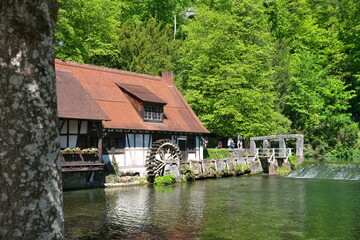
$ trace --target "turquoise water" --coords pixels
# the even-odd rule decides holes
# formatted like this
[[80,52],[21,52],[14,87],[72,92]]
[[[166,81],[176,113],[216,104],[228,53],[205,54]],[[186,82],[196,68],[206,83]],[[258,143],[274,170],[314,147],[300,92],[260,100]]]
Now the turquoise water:
[[202,180],[166,187],[141,186],[109,189],[100,189],[64,192],[64,206],[66,239],[360,239],[360,181],[312,179],[300,179],[281,177],[257,176],[243,176],[227,178]]

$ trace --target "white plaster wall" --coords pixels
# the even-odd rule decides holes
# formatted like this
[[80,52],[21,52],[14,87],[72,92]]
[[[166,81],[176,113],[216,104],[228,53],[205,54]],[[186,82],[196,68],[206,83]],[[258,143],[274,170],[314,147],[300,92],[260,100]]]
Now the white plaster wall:
[[196,136],[196,142],[195,140],[196,144],[196,160],[199,161],[201,160],[200,153],[200,148],[201,144],[200,141],[200,137],[198,136]]
[[135,157],[132,162],[135,164],[133,165],[145,165],[144,156],[144,151],[141,149],[137,149],[135,152]]
[[115,160],[119,167],[120,167],[125,165],[125,161],[124,154],[114,154]]
[[197,160],[196,157],[196,153],[189,153],[188,156],[188,160]]
[[130,149],[124,149],[124,155],[125,159],[124,164],[123,166],[129,167],[127,166],[133,166],[132,159],[133,161],[135,153],[134,150]]
[[147,148],[135,148],[131,149],[124,149],[125,154],[126,163],[124,166],[130,167],[131,166],[144,166],[145,164],[147,153],[150,150]]
[[[119,167],[124,167],[124,154],[114,154],[114,158]],[[112,163],[112,161],[113,155],[103,155],[102,157],[102,161],[106,164],[108,163]]]

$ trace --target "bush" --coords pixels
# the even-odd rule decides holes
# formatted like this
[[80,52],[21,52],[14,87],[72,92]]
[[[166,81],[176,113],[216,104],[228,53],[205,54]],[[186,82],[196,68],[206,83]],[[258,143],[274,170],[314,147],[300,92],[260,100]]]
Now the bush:
[[195,180],[195,172],[193,168],[192,168],[187,164],[186,163],[183,167],[182,171],[184,172],[185,180],[187,181],[191,181]]
[[216,159],[223,159],[228,158],[228,149],[204,149],[204,158],[205,160]]
[[250,170],[250,166],[246,164],[236,164],[236,171],[238,174],[242,174],[246,172],[244,171],[248,171]]
[[154,183],[156,185],[170,185],[175,183],[176,181],[176,176],[173,174],[169,174],[171,175],[167,175],[160,177],[156,177]]
[[111,162],[115,175],[119,175],[120,173],[119,165],[118,164],[116,160],[115,159],[114,157]]
[[224,172],[218,171],[217,170],[213,172],[213,174],[215,178],[219,178],[223,176],[224,174]]
[[108,183],[119,183],[120,181],[119,176],[114,174],[109,174],[111,175],[107,175],[105,179],[105,182]]
[[291,171],[282,166],[279,166],[278,169],[277,173],[280,175],[286,175]]
[[291,155],[288,160],[289,160],[291,167],[292,170],[295,170],[298,166],[300,164],[297,164],[297,157],[295,155]]

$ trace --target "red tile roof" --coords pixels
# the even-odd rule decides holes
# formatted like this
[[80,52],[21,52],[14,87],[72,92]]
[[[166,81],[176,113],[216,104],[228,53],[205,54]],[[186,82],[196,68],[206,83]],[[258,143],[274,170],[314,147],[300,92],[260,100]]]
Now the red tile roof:
[[[162,131],[197,133],[200,134],[209,132],[201,123],[172,81],[170,73],[166,73],[164,77],[154,76],[101,67],[59,60],[55,60],[55,70],[70,71],[101,108],[111,119],[111,121],[104,122],[104,127],[109,128],[129,130],[139,130]],[[162,123],[150,123],[144,122],[142,118],[126,96],[124,92],[134,95],[140,100],[144,102],[152,102],[162,104],[167,104],[164,107],[164,113],[166,117]]]
[[73,75],[72,73],[67,71],[61,70],[56,70],[56,82],[57,100],[58,116],[61,118],[86,119],[91,120],[110,120],[110,119],[99,106],[85,90],[82,86]]
[[137,85],[123,84],[117,84],[122,90],[126,92],[133,97],[141,101],[141,102],[154,103],[163,104],[161,105],[165,105],[168,104],[156,95],[146,88],[142,86]]

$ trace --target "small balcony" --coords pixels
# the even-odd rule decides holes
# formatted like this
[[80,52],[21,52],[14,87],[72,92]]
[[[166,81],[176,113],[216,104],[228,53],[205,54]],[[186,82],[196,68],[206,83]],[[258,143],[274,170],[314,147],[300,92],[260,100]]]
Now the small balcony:
[[99,153],[97,149],[93,148],[85,149],[74,148],[72,149],[68,148],[61,151],[62,172],[69,172],[92,171],[102,171],[104,168],[104,164],[99,156]]

